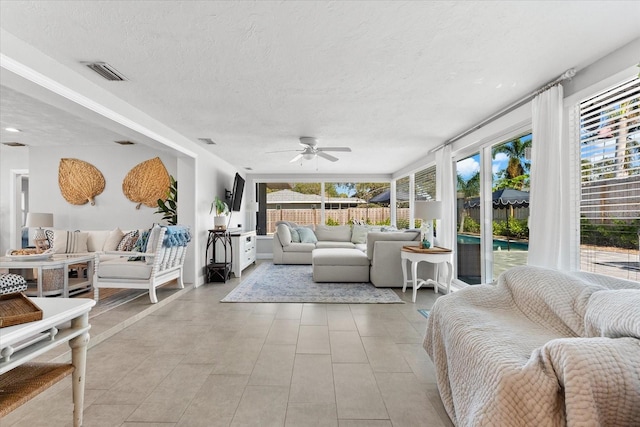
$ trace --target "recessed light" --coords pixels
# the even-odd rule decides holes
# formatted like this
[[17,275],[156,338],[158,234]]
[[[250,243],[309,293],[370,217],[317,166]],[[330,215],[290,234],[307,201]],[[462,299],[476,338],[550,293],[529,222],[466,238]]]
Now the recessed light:
[[113,141],[116,143],[122,145],[134,145],[135,143],[131,141],[125,140],[121,140],[123,141]]
[[4,129],[9,132],[12,132],[17,133],[22,131],[16,128],[11,127],[7,127],[7,128]]
[[17,142],[6,142],[2,144],[5,145],[15,147],[21,147],[26,146],[25,144]]
[[216,143],[210,138],[198,138],[198,140],[206,144],[211,145],[216,145]]

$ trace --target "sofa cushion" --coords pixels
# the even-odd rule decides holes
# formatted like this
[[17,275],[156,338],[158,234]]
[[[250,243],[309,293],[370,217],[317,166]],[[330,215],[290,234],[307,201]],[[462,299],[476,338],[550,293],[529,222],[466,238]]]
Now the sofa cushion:
[[351,228],[349,225],[339,226],[334,226],[318,225],[315,229],[315,235],[319,241],[334,241],[351,242]]
[[367,235],[370,230],[366,225],[353,225],[352,230],[351,238],[351,242],[355,244],[366,244]]
[[107,230],[96,230],[94,231],[88,231],[87,246],[87,250],[90,252],[102,251],[105,243],[111,233]]
[[283,247],[285,247],[291,244],[292,242],[292,238],[289,226],[285,224],[279,224],[277,227],[276,232],[279,240]]
[[98,269],[98,278],[115,279],[133,279],[144,280],[150,278],[153,265],[148,265],[143,261],[135,261],[129,262],[127,258],[117,257],[119,258],[104,261],[100,261]]
[[336,248],[353,249],[355,248],[355,244],[350,242],[336,241],[321,241],[319,240],[316,244],[316,248]]
[[75,232],[63,230],[54,230],[54,253],[58,254],[71,253],[84,253],[88,252],[87,246],[88,232],[81,232],[77,231]]
[[373,259],[374,253],[374,248],[375,242],[379,240],[384,241],[413,241],[419,239],[419,232],[370,232],[367,236],[367,254],[369,259]]
[[317,237],[314,232],[314,231],[309,228],[305,227],[298,227],[297,230],[299,234],[301,243],[310,243],[314,244],[318,241]]
[[118,245],[122,240],[125,234],[118,226],[117,228],[111,231],[105,241],[102,248],[95,250],[113,251],[117,250]]
[[285,247],[283,247],[283,252],[306,252],[311,253],[316,247],[317,246],[313,243],[292,243]]
[[318,265],[331,266],[369,266],[369,260],[363,252],[353,249],[334,248],[330,249],[317,249],[312,252],[312,262],[314,267]]

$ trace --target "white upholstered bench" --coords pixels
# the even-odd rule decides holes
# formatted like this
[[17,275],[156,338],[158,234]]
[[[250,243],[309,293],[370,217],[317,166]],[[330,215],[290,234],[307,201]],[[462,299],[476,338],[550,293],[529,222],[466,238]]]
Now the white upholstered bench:
[[314,282],[369,282],[369,260],[366,254],[358,249],[327,248],[325,249],[314,249],[312,253],[313,279]]

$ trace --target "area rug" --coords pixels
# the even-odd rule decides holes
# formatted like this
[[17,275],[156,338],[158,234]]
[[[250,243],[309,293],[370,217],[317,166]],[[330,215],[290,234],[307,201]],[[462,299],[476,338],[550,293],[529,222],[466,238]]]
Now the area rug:
[[377,288],[370,283],[315,283],[312,279],[312,265],[275,265],[269,262],[261,264],[220,302],[293,303],[382,303],[404,303],[393,290],[384,288]]
[[430,311],[425,309],[418,309],[417,311],[421,314],[426,318],[428,318],[429,317]]

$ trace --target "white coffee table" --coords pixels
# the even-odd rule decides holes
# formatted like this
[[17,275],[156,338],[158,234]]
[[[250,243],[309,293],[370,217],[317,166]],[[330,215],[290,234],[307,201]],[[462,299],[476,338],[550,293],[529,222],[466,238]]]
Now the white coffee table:
[[[94,263],[94,254],[54,254],[50,258],[42,260],[19,260],[6,257],[0,257],[0,268],[11,270],[15,270],[32,269],[37,270],[37,297],[62,295],[64,297],[69,297],[71,292],[84,289],[90,289],[92,286]],[[76,264],[83,264],[87,264],[87,278],[82,278],[78,272],[78,279],[70,283],[69,278],[69,266]],[[46,283],[44,276],[45,272],[53,276],[52,280],[58,280],[63,283],[58,284]],[[20,274],[20,272],[12,271],[15,273]]]
[[43,312],[43,320],[25,323],[0,329],[0,375],[5,373],[44,354],[51,349],[64,343],[68,343],[71,348],[72,358],[71,363],[75,368],[72,374],[72,379],[74,410],[74,426],[82,426],[87,347],[90,325],[88,319],[89,312],[96,302],[91,299],[45,298],[30,298]]
[[[413,294],[412,301],[415,303],[417,295],[417,290],[424,285],[433,285],[436,294],[440,286],[450,292],[453,273],[453,252],[449,249],[436,247],[432,249],[419,249],[416,247],[406,246],[401,249],[401,260],[403,275],[403,292],[406,292],[407,283],[411,282],[413,289]],[[417,278],[417,267],[420,262],[427,262],[435,264],[435,278],[438,279],[438,268],[439,264],[444,263],[448,268],[448,273],[444,284],[430,278],[425,280]],[[411,262],[411,274],[412,278],[409,282],[407,278],[407,262]]]

